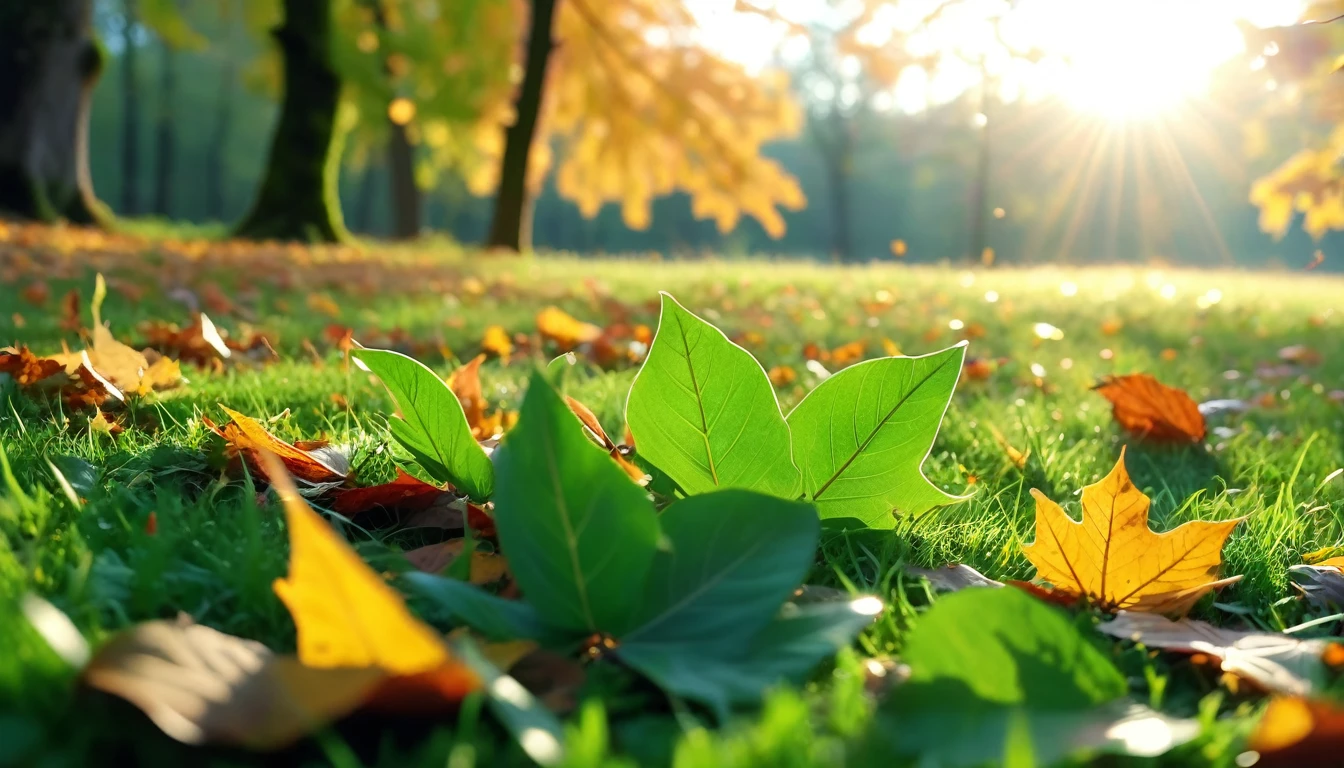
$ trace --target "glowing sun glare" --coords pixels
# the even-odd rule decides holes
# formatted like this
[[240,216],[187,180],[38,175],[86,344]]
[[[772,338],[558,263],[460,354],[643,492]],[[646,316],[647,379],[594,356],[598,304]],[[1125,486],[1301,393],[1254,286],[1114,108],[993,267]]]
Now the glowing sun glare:
[[[1265,6],[1250,0],[1039,0],[1021,7],[1027,17],[1019,19],[1043,52],[1059,57],[1064,64],[1055,71],[1050,89],[1083,111],[1114,119],[1154,117],[1194,98],[1206,95],[1214,72],[1220,65],[1242,52],[1244,43],[1237,21],[1263,14]],[[1293,0],[1280,0],[1277,11],[1296,4]]]

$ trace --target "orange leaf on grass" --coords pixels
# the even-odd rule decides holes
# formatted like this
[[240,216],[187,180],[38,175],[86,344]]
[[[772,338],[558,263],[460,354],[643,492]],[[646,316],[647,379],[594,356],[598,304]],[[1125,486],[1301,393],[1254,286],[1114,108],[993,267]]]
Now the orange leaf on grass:
[[492,325],[485,330],[481,343],[482,352],[496,356],[507,362],[512,354],[514,347],[508,333],[502,326]]
[[1054,502],[1035,489],[1030,490],[1037,503],[1036,540],[1023,551],[1037,570],[1037,578],[1052,584],[1056,590],[1084,596],[1106,611],[1123,609],[1182,616],[1206,593],[1242,578],[1218,579],[1223,544],[1243,517],[1225,521],[1192,521],[1160,535],[1148,529],[1149,498],[1134,486],[1124,467],[1124,450],[1111,472],[1103,480],[1082,489],[1082,521],[1075,522]]
[[535,321],[538,333],[545,339],[554,342],[561,351],[570,351],[581,344],[593,342],[602,336],[602,329],[592,324],[580,321],[554,306],[548,306],[536,315]]
[[65,365],[56,359],[40,358],[34,354],[25,346],[16,348],[8,347],[0,350],[0,373],[8,373],[20,387],[26,387],[65,371]]
[[346,480],[349,472],[348,463],[342,461],[342,457],[333,451],[327,451],[321,456],[314,450],[287,443],[268,432],[258,421],[221,405],[232,421],[221,428],[207,418],[202,418],[205,425],[225,440],[229,455],[242,457],[253,471],[273,482],[260,459],[261,454],[268,453],[276,455],[288,473],[307,483],[315,485],[338,484]]
[[1120,376],[1108,376],[1093,389],[1112,403],[1114,420],[1128,432],[1153,441],[1174,442],[1199,442],[1205,437],[1206,424],[1196,402],[1183,390],[1164,385],[1148,374],[1131,374]]
[[847,366],[864,359],[866,351],[866,342],[857,340],[840,346],[830,351],[830,361],[836,368]]
[[141,330],[149,346],[180,361],[193,363],[197,365],[206,365],[231,357],[232,351],[208,316],[198,312],[193,323],[185,328],[160,321],[144,325]]
[[371,695],[371,703],[399,709],[404,705],[454,704],[483,685],[479,677],[452,654],[439,634],[409,613],[401,596],[387,585],[330,526],[302,500],[279,459],[267,451],[260,458],[283,502],[290,543],[289,575],[274,582],[273,589],[290,612],[297,631],[297,657],[304,666],[314,668],[374,668],[387,675]]
[[646,480],[646,473],[631,461],[621,452],[620,448],[607,434],[594,413],[584,404],[572,397],[566,395],[565,399],[570,409],[581,422],[587,430],[609,454],[629,477],[642,485]]

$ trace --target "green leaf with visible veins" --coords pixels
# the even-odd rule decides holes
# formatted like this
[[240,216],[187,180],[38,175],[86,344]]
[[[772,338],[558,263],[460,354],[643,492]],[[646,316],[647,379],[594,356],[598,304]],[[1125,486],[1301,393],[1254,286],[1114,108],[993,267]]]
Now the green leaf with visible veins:
[[672,693],[706,704],[723,720],[732,704],[758,704],[765,689],[784,682],[798,683],[824,659],[850,643],[874,618],[870,606],[863,601],[846,600],[801,606],[787,605],[738,654],[718,655],[690,645],[663,645],[641,642],[623,643],[617,653],[624,662]]
[[892,528],[896,524],[892,511],[915,515],[958,499],[941,491],[924,477],[920,467],[929,453],[959,377],[964,355],[964,344],[921,357],[891,357],[867,361],[845,369],[822,382],[788,416],[795,456],[803,475],[803,494],[815,503],[821,518],[854,519],[869,527]]
[[643,489],[634,483],[604,451],[587,438],[578,419],[540,373],[533,375],[515,427],[507,433],[495,457],[498,482],[495,498],[495,521],[502,550],[508,555],[511,572],[529,604],[548,625],[571,632],[619,634],[630,629],[660,536],[659,518]]
[[623,644],[636,642],[686,646],[696,653],[740,649],[769,622],[805,576],[813,563],[820,524],[812,505],[735,489],[684,498],[667,507],[659,518],[668,545],[655,555],[644,592],[640,617],[633,631],[617,638]]
[[792,457],[789,431],[765,371],[748,352],[730,341],[721,331],[683,308],[664,292],[658,330],[647,357],[630,390],[626,415],[638,452],[669,476],[690,495],[726,488],[743,488],[786,498],[798,497],[800,476]]
[[393,435],[436,480],[449,483],[474,500],[483,501],[491,497],[494,487],[494,470],[489,458],[473,436],[459,400],[444,381],[425,365],[405,355],[387,350],[356,349],[351,355],[379,377],[392,395],[401,413],[401,418],[389,418],[389,427]]

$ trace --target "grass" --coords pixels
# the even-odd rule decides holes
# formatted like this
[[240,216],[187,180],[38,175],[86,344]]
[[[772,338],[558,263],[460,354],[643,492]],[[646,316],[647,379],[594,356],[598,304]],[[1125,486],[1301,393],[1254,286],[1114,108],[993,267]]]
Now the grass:
[[[87,302],[96,270],[114,287],[101,312],[119,338],[134,339],[145,320],[190,321],[187,288],[222,327],[241,334],[245,323],[264,330],[282,357],[278,364],[237,364],[219,372],[188,368],[189,386],[132,405],[118,437],[89,431],[84,417],[0,383],[0,440],[9,464],[0,487],[0,764],[249,763],[249,755],[225,751],[192,752],[171,742],[126,704],[73,688],[73,675],[16,613],[19,597],[33,591],[60,606],[94,644],[128,624],[187,612],[199,622],[285,650],[294,648],[293,624],[269,586],[288,561],[279,507],[246,479],[226,476],[202,416],[221,420],[220,404],[263,418],[285,439],[325,437],[351,445],[362,483],[392,478],[385,422],[391,399],[365,374],[343,367],[326,326],[349,325],[367,345],[398,344],[444,374],[475,353],[487,325],[531,334],[535,311],[551,303],[599,325],[626,311],[630,322],[656,326],[657,290],[666,290],[747,346],[765,367],[790,366],[799,378],[778,392],[786,411],[819,381],[802,356],[808,343],[829,349],[860,339],[875,357],[888,339],[909,354],[925,354],[972,335],[969,355],[993,362],[987,379],[962,381],[924,470],[933,482],[969,499],[890,532],[854,534],[826,541],[811,581],[882,595],[889,609],[857,644],[801,691],[779,691],[723,732],[704,731],[692,714],[597,668],[591,672],[591,700],[570,722],[573,765],[615,764],[613,753],[638,764],[799,765],[878,762],[864,737],[871,714],[860,656],[898,656],[904,630],[932,596],[902,568],[962,561],[1000,580],[1033,576],[1020,545],[1033,539],[1033,486],[1077,513],[1076,490],[1106,474],[1126,442],[1132,479],[1153,498],[1153,527],[1163,531],[1191,519],[1246,518],[1225,549],[1224,573],[1245,578],[1197,607],[1197,617],[1279,631],[1326,615],[1293,596],[1286,570],[1307,552],[1344,545],[1344,478],[1331,474],[1344,465],[1344,404],[1330,394],[1344,388],[1342,280],[1310,275],[1096,269],[835,268],[789,262],[679,264],[566,257],[486,260],[453,248],[313,251],[163,243],[65,233],[24,251],[0,272],[0,339],[48,352],[78,340],[60,329],[59,297],[77,287]],[[451,724],[356,720],[281,757],[286,763],[492,765],[519,757],[490,724],[469,709]],[[1138,700],[1207,724],[1201,738],[1163,758],[1163,764],[1232,765],[1261,699],[1229,690],[1188,661],[1117,646],[1114,650]],[[1197,399],[1236,398],[1257,403],[1248,413],[1216,416],[1205,444],[1172,448],[1135,443],[1113,424],[1107,403],[1088,389],[1101,375],[1147,370]],[[585,364],[570,380],[571,390],[618,436],[633,367],[607,371]],[[368,560],[392,568],[397,550],[424,542],[424,531],[368,531],[342,526]],[[533,356],[483,367],[487,395],[500,407],[516,408]],[[1321,352],[1320,364],[1280,369],[1279,350],[1297,344]],[[47,461],[73,479],[92,468],[78,504],[61,492]],[[40,279],[51,297],[39,307],[18,296]],[[991,430],[1031,457],[1016,468]],[[1337,617],[1301,632],[1300,637],[1336,634]],[[1036,323],[1058,327],[1062,339],[1041,339]]]

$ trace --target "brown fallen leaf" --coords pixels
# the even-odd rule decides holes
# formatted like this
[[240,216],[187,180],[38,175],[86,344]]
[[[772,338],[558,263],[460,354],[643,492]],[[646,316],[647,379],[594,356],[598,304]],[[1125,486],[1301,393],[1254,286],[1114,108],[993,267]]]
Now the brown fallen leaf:
[[1182,616],[1206,593],[1242,578],[1217,579],[1223,543],[1243,517],[1225,521],[1192,521],[1159,535],[1148,528],[1149,498],[1133,485],[1124,466],[1124,449],[1112,471],[1103,480],[1082,489],[1082,520],[1074,522],[1060,506],[1035,489],[1030,490],[1037,503],[1036,540],[1023,551],[1037,569],[1037,578],[1053,585],[1058,590],[1084,596],[1107,612],[1124,609]]
[[[417,570],[436,574],[441,573],[462,554],[466,539],[455,539],[448,541],[407,551],[403,555]],[[479,585],[491,584],[502,580],[509,575],[507,560],[501,555],[491,552],[484,552],[473,548],[469,582]]]
[[161,321],[146,324],[139,328],[148,345],[162,353],[183,362],[206,366],[231,357],[233,352],[209,317],[203,313],[198,312],[192,324],[184,328]]
[[479,368],[487,356],[483,353],[452,373],[449,377],[447,383],[462,405],[469,426],[473,435],[477,441],[486,441],[499,437],[517,421],[517,413],[500,410],[488,414],[486,408],[488,404],[484,396],[479,376]]
[[221,405],[232,421],[222,427],[203,417],[203,423],[225,441],[228,455],[241,457],[256,474],[271,481],[260,460],[262,452],[269,452],[278,457],[290,474],[308,484],[316,486],[328,486],[345,482],[349,472],[348,458],[333,450],[316,451],[303,449],[285,442],[271,434],[256,420]]
[[837,368],[844,367],[863,360],[866,354],[866,342],[862,340],[857,340],[840,346],[830,351],[830,361],[833,367]]
[[797,379],[797,374],[794,368],[790,366],[774,366],[768,372],[768,377],[774,387],[779,388],[786,387],[794,383]]
[[58,360],[38,357],[25,346],[0,348],[0,373],[9,374],[20,387],[28,387],[65,371],[65,365]]
[[1258,754],[1257,768],[1304,768],[1308,766],[1338,765],[1340,755],[1344,753],[1344,709],[1332,702],[1298,696],[1280,696],[1271,700],[1250,738],[1248,748]]
[[1192,654],[1201,653],[1217,658],[1223,670],[1248,681],[1263,691],[1282,694],[1305,695],[1324,682],[1328,668],[1323,659],[1329,653],[1338,654],[1340,645],[1321,639],[1302,639],[1279,633],[1240,631],[1217,627],[1205,622],[1188,619],[1173,621],[1159,615],[1121,611],[1114,620],[1098,625],[1098,630],[1107,635],[1140,643],[1150,648],[1169,650]]
[[1105,377],[1094,389],[1113,404],[1113,418],[1127,431],[1139,437],[1160,442],[1199,442],[1205,437],[1206,424],[1196,402],[1182,390],[1164,385],[1147,373]]
[[548,306],[537,314],[535,321],[538,332],[543,339],[553,342],[561,352],[569,351],[582,344],[593,342],[602,336],[602,329],[595,325],[580,321],[554,306]]
[[1315,366],[1320,364],[1323,360],[1321,353],[1310,347],[1303,345],[1291,345],[1280,349],[1277,356],[1283,361],[1300,365]]
[[1031,453],[1029,448],[1025,453],[1019,450],[1010,444],[1000,430],[999,430],[992,424],[987,424],[989,430],[997,443],[1003,451],[1013,466],[1020,470],[1024,470]]
[[261,644],[189,622],[150,621],[119,634],[99,649],[82,673],[81,680],[90,687],[123,698],[142,710],[167,735],[187,744],[225,744],[263,751],[282,748],[358,708],[385,676],[380,670],[368,667],[317,669],[305,666],[293,657],[277,656]]
[[608,436],[594,413],[585,405],[573,397],[566,396],[565,400],[571,410],[594,440],[607,451],[612,458],[631,479],[642,485],[646,484],[649,478],[644,471],[628,459],[617,444]]

